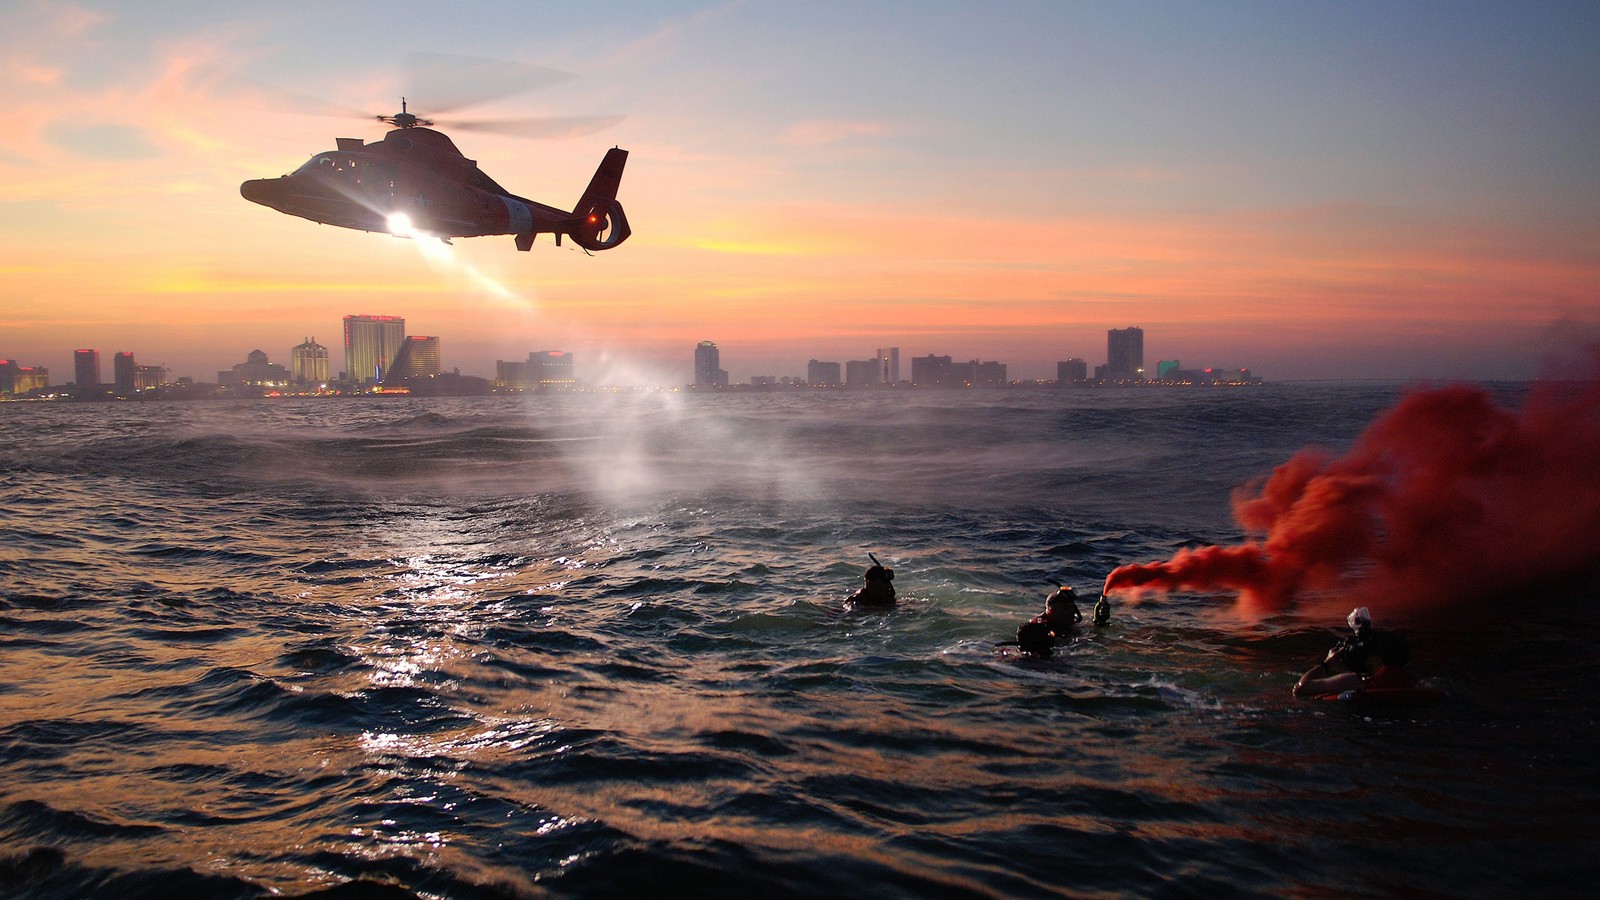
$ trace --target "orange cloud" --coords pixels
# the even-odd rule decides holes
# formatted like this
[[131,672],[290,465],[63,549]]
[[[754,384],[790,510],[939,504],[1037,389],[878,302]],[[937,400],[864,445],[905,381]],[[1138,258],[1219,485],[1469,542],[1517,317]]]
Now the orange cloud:
[[[240,90],[214,67],[238,55],[245,27],[214,36],[176,37],[154,51],[139,73],[109,88],[74,92],[70,75],[105,20],[74,7],[32,4],[0,14],[3,71],[28,88],[12,97],[0,165],[0,226],[10,251],[0,288],[0,353],[67,352],[82,341],[118,339],[136,322],[164,341],[204,324],[215,330],[193,354],[198,376],[230,364],[270,334],[332,333],[341,315],[358,310],[399,314],[454,346],[545,338],[637,347],[715,339],[822,354],[873,335],[944,341],[960,335],[982,336],[989,346],[1055,348],[1065,335],[1141,323],[1148,331],[1325,343],[1342,334],[1369,342],[1400,330],[1479,337],[1598,308],[1600,234],[1591,226],[1514,224],[1360,204],[1173,212],[1174,202],[1131,203],[1126,193],[1186,186],[1194,175],[1148,164],[1066,166],[935,158],[914,151],[885,160],[890,142],[920,125],[867,118],[807,119],[732,150],[700,121],[657,115],[614,137],[634,152],[621,192],[636,234],[625,247],[593,258],[545,242],[522,254],[501,238],[465,240],[435,257],[404,241],[324,227],[249,205],[236,194],[240,180],[288,171],[341,136],[376,137],[371,125],[279,114],[268,93]],[[558,205],[576,199],[605,142],[530,145],[475,135],[457,142],[486,172],[515,192]],[[340,86],[359,96],[399,94],[392,79],[375,71],[351,74]],[[688,21],[668,25],[639,44],[668,58]],[[458,360],[468,371],[492,369],[492,360]]]

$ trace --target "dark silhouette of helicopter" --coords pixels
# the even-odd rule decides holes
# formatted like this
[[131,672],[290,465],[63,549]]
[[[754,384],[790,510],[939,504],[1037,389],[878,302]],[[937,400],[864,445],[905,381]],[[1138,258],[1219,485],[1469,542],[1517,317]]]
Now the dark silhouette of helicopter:
[[407,237],[437,237],[448,243],[450,238],[513,234],[517,250],[529,251],[538,233],[552,233],[558,247],[564,235],[589,252],[618,246],[632,234],[622,207],[616,197],[628,152],[616,147],[606,153],[589,184],[570,212],[509,193],[462,154],[448,136],[427,126],[435,124],[408,112],[402,97],[402,113],[375,117],[396,127],[379,142],[367,144],[360,138],[337,138],[337,150],[318,153],[288,176],[244,181],[239,190],[247,200],[322,224]]

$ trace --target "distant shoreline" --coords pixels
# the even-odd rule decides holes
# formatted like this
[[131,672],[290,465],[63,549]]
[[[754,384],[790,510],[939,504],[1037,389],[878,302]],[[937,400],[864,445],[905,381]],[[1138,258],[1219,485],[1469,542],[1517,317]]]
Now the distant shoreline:
[[687,394],[820,393],[854,394],[896,392],[936,392],[955,393],[975,391],[1048,390],[1074,391],[1196,388],[1201,389],[1262,387],[1270,382],[1256,379],[1245,381],[1177,382],[1173,381],[1060,383],[1055,381],[1016,381],[999,384],[921,385],[905,381],[890,385],[818,385],[803,383],[655,386],[568,386],[519,390],[471,385],[458,389],[432,386],[419,389],[405,387],[370,389],[348,388],[302,391],[270,386],[228,389],[213,384],[169,385],[122,395],[109,390],[89,397],[79,395],[74,388],[38,389],[23,396],[0,396],[0,402],[41,402],[108,403],[156,401],[199,401],[247,399],[354,398],[516,396],[597,393],[683,393]]
[[351,387],[316,391],[295,391],[278,387],[226,388],[211,384],[170,385],[122,396],[110,391],[91,397],[78,396],[73,388],[39,389],[22,396],[0,395],[0,403],[34,402],[97,403],[303,399],[349,399],[372,400],[420,397],[516,397],[588,394],[680,393],[688,395],[817,394],[948,393],[1024,391],[1073,391],[1176,389],[1214,390],[1282,386],[1391,386],[1397,388],[1443,384],[1526,385],[1549,379],[1475,379],[1418,377],[1414,378],[1340,378],[1194,382],[1155,381],[1063,383],[1045,380],[969,385],[920,385],[905,381],[892,385],[816,385],[803,383],[652,386],[568,386],[522,390],[477,386],[457,390],[451,387],[360,389]]

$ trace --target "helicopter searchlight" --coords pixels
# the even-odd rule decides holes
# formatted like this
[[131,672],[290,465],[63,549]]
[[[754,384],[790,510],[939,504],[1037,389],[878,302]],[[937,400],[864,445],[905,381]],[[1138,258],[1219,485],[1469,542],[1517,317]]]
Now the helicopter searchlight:
[[388,215],[386,222],[388,232],[396,237],[410,238],[418,235],[408,214],[401,212],[396,212]]

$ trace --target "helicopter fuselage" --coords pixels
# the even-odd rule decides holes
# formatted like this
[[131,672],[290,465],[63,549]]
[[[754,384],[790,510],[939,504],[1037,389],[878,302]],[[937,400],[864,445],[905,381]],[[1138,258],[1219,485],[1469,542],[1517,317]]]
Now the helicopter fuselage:
[[447,238],[515,234],[518,249],[528,249],[537,233],[568,235],[587,250],[608,249],[621,243],[630,233],[616,193],[627,152],[617,149],[609,151],[577,206],[570,212],[509,193],[462,154],[445,134],[426,128],[413,126],[392,129],[381,142],[366,145],[359,139],[339,138],[338,149],[316,154],[290,175],[246,181],[239,188],[244,199],[305,219],[338,227],[407,236]]

